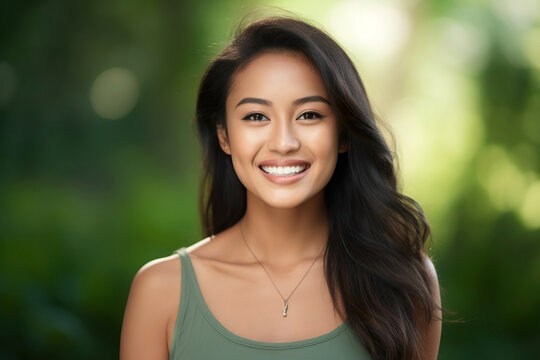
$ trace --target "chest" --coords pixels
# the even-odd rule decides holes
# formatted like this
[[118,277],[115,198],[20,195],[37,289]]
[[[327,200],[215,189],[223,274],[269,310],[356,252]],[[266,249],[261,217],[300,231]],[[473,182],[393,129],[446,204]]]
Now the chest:
[[[247,339],[266,342],[286,342],[303,340],[326,334],[337,328],[343,322],[334,310],[329,290],[326,283],[322,261],[316,263],[306,275],[309,264],[299,264],[295,267],[276,269],[267,269],[267,273],[259,264],[242,265],[210,262],[200,258],[193,260],[193,267],[204,302],[214,317],[228,330],[234,334]],[[283,298],[287,299],[286,317],[283,316],[285,303]]]

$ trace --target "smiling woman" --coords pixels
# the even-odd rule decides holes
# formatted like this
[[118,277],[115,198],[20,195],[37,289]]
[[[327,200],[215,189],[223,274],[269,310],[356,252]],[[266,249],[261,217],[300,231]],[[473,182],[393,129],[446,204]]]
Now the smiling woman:
[[239,359],[436,359],[441,328],[439,291],[434,267],[422,248],[430,231],[419,205],[397,191],[392,155],[377,127],[361,80],[347,55],[327,34],[302,21],[289,18],[266,18],[240,29],[233,40],[210,65],[201,82],[197,104],[197,122],[203,148],[204,172],[201,187],[201,215],[206,238],[172,256],[156,260],[144,266],[135,277],[127,304],[122,333],[121,359],[207,359],[214,358]]

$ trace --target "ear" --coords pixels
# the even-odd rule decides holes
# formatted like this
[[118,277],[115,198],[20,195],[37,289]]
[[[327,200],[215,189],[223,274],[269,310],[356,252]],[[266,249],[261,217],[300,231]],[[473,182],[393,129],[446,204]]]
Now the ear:
[[344,153],[348,150],[348,146],[346,142],[342,141],[339,145],[338,150],[339,153]]
[[228,139],[228,135],[226,129],[223,125],[219,124],[218,123],[216,127],[218,139],[220,146],[225,153],[229,155],[231,154],[230,149],[229,141]]

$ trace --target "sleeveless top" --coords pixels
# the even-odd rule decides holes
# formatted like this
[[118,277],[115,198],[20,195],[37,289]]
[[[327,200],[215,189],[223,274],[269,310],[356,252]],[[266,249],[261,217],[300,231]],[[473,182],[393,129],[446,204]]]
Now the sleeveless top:
[[277,359],[300,360],[334,359],[347,360],[361,360],[370,358],[361,341],[353,332],[346,321],[332,331],[316,337],[298,341],[286,342],[263,342],[241,337],[227,330],[212,314],[203,297],[188,253],[184,247],[174,252],[180,255],[181,263],[181,297],[171,345],[169,359],[174,360],[204,360],[208,359],[255,360]]

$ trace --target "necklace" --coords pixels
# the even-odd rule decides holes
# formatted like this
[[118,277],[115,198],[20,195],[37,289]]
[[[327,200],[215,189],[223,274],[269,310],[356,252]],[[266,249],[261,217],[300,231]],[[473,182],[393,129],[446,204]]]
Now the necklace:
[[284,303],[282,310],[282,316],[285,317],[287,316],[289,306],[288,305],[288,301],[293,294],[305,278],[315,263],[322,253],[324,249],[324,246],[318,255],[314,260],[302,277],[295,287],[291,292],[287,298],[284,297],[267,270],[263,264],[259,260],[252,250],[249,246],[245,238],[242,228],[242,224],[239,224],[240,233],[245,244],[248,249],[258,263],[263,269],[273,285],[282,299]]

